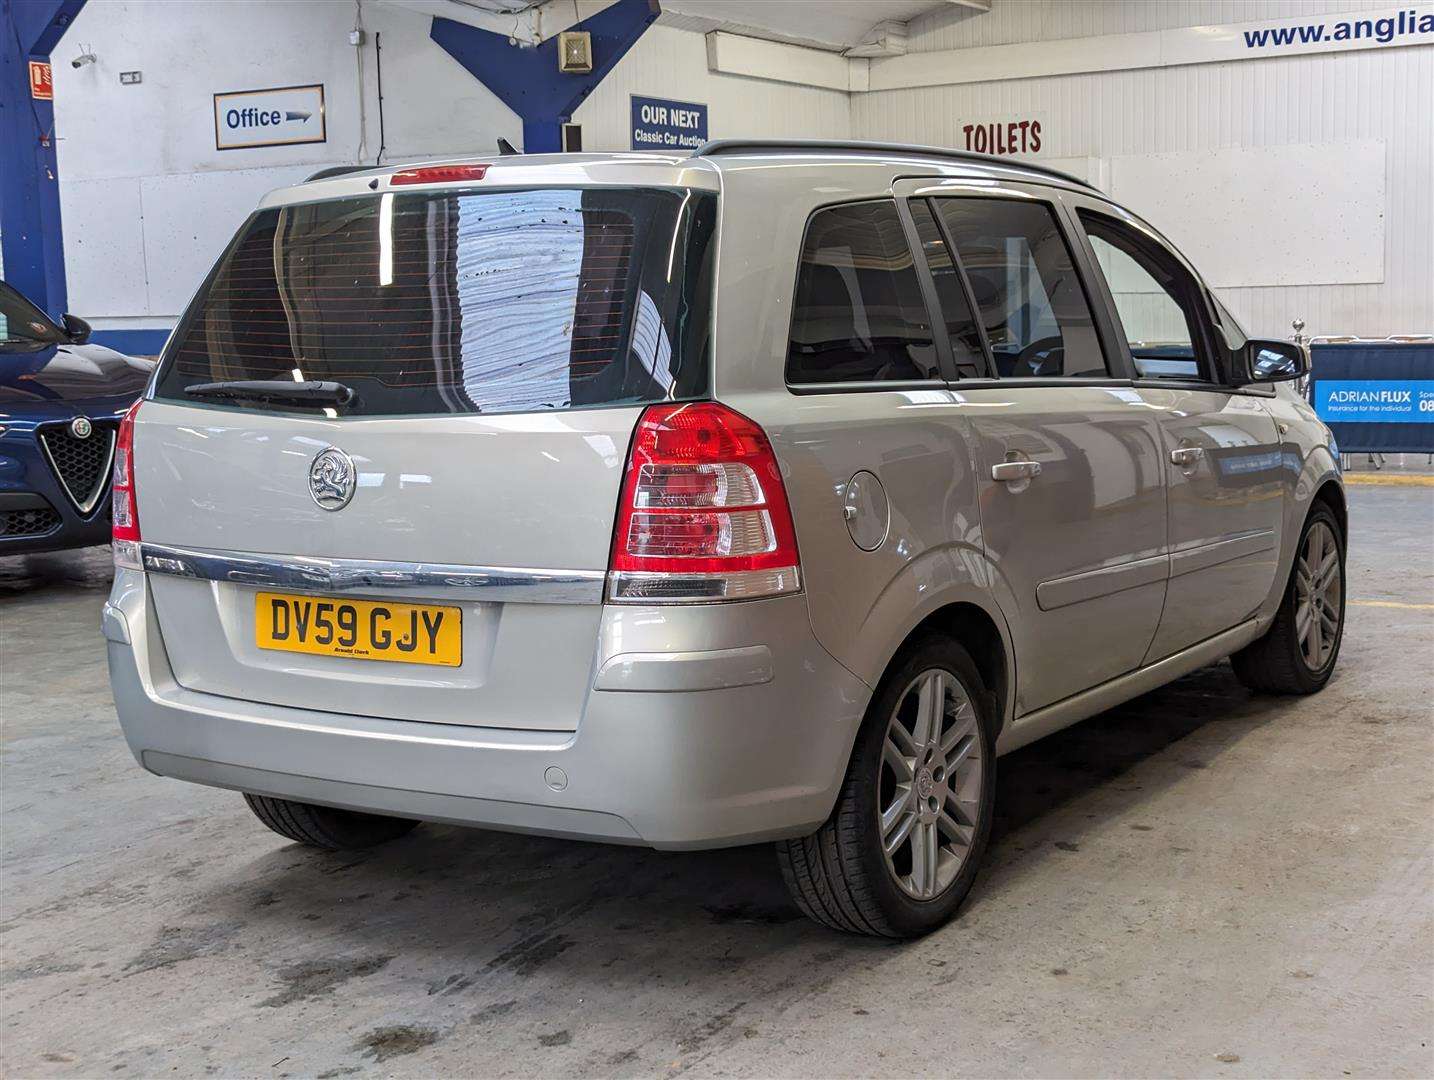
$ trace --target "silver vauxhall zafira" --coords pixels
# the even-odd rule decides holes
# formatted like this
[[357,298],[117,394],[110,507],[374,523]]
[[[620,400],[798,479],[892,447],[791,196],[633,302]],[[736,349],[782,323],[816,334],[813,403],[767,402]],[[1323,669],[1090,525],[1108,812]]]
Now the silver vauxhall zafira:
[[1079,181],[1032,166],[922,148],[863,144],[715,142],[694,153],[518,156],[325,174],[264,198],[191,301],[118,439],[114,488],[115,586],[102,616],[119,719],[136,758],[152,773],[240,791],[262,823],[293,841],[335,849],[394,840],[424,820],[683,850],[771,840],[797,905],[831,928],[889,936],[919,935],[950,917],[973,884],[991,828],[997,756],[1227,656],[1240,680],[1262,692],[1313,693],[1332,675],[1344,616],[1345,503],[1332,436],[1293,388],[1308,364],[1300,346],[1248,338],[1191,265],[1150,226]]

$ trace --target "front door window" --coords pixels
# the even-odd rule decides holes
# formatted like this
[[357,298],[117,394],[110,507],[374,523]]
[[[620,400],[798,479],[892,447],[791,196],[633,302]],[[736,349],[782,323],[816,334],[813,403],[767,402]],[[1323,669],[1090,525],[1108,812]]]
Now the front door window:
[[1138,374],[1141,378],[1213,381],[1214,375],[1201,344],[1198,286],[1177,260],[1152,241],[1110,218],[1083,210],[1078,213],[1110,292]]

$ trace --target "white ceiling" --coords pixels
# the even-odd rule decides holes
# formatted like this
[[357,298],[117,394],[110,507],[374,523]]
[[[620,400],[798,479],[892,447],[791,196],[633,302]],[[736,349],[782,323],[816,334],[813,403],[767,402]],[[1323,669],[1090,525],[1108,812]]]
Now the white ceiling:
[[781,41],[811,45],[839,51],[859,43],[881,21],[903,22],[931,10],[950,6],[953,0],[661,0],[661,23],[698,31],[722,30]]

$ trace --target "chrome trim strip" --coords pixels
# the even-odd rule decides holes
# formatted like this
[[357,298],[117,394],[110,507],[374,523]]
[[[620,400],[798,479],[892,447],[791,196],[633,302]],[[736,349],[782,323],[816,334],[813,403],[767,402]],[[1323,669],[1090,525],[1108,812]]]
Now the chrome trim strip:
[[142,568],[150,573],[258,587],[269,587],[330,594],[405,594],[424,598],[500,602],[564,604],[601,604],[605,571],[560,570],[358,560],[199,550],[141,543]]
[[1277,540],[1275,531],[1271,529],[1251,531],[1251,532],[1175,551],[1171,555],[1171,578],[1216,566],[1239,558],[1256,555],[1275,549]]
[[1040,582],[1036,588],[1038,606],[1043,612],[1164,580],[1169,576],[1169,558],[1166,553]]

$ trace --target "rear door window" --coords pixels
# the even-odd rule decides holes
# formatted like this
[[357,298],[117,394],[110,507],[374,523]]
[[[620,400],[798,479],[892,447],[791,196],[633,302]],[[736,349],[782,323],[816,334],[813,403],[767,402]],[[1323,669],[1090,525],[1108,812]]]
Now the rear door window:
[[912,199],[908,204],[946,326],[957,374],[962,377],[979,377],[985,370],[984,352],[979,331],[959,273],[929,205],[924,201]]
[[986,332],[998,374],[1005,378],[1106,377],[1108,372],[1083,286],[1052,208],[1043,202],[992,198],[941,197],[933,200],[950,234],[968,278],[978,314]]
[[333,380],[352,387],[357,397],[340,411],[349,416],[550,410],[701,397],[710,392],[708,344],[715,195],[652,189],[532,189],[488,192],[394,192],[263,210],[251,218],[186,313],[162,360],[156,396],[183,401],[187,385],[225,380]]
[[788,384],[933,381],[941,379],[931,324],[908,241],[894,202],[886,200],[836,206],[817,211],[810,220],[801,254],[795,292],[786,373]]

